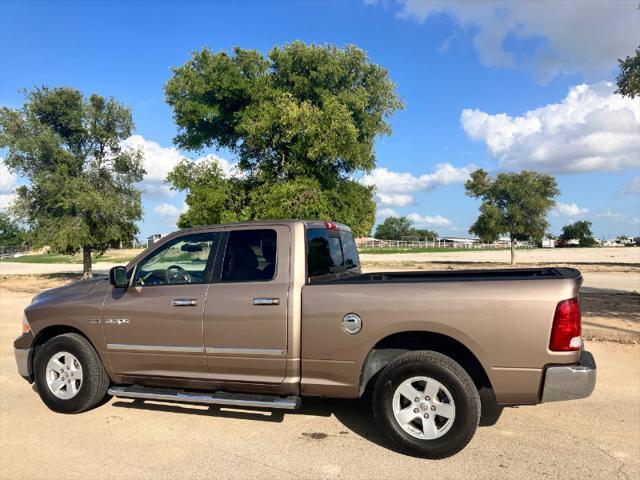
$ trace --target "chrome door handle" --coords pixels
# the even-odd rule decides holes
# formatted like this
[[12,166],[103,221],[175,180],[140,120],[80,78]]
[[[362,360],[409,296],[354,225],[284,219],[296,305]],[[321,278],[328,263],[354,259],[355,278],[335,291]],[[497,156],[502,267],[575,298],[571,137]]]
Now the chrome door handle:
[[185,306],[196,306],[197,304],[197,300],[195,299],[175,299],[172,301],[172,305],[176,307]]
[[280,299],[278,298],[254,298],[253,301],[253,305],[257,306],[270,305],[279,305],[280,303]]

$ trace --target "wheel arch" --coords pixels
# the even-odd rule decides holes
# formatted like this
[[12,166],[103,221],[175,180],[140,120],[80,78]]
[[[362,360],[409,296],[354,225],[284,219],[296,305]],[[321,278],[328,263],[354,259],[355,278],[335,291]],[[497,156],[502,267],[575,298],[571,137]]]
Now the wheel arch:
[[446,355],[459,363],[472,379],[478,389],[483,387],[492,388],[488,375],[482,364],[471,350],[459,341],[445,334],[425,331],[404,331],[391,334],[383,338],[374,345],[368,353],[361,369],[359,389],[359,396],[363,395],[365,391],[373,385],[376,378],[384,368],[402,354],[412,351],[421,350],[432,350]]
[[35,372],[34,363],[36,354],[39,348],[48,341],[57,336],[69,333],[74,333],[81,336],[92,346],[106,370],[108,375],[109,373],[108,363],[102,357],[99,350],[87,335],[79,329],[69,325],[59,324],[48,326],[38,331],[33,340],[29,362],[29,369],[32,380]]

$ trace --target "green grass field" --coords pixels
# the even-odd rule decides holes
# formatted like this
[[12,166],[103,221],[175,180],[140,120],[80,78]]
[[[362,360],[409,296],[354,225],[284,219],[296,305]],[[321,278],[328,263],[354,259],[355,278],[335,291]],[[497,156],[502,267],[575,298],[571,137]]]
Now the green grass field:
[[[80,255],[43,254],[39,254],[35,255],[27,255],[11,258],[4,258],[0,260],[0,262],[31,263],[34,264],[82,264],[82,256]],[[123,264],[127,263],[136,255],[123,255],[106,254],[102,256],[92,255],[92,261],[95,262],[118,263]]]

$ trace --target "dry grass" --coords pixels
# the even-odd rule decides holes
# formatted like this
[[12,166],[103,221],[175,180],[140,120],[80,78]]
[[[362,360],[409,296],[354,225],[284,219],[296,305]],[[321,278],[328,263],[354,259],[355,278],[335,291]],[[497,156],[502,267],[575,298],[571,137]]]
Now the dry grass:
[[56,273],[54,274],[22,275],[0,275],[0,288],[11,292],[30,293],[37,293],[45,289],[54,288],[62,286],[73,281],[76,281],[82,278],[82,274],[72,273]]

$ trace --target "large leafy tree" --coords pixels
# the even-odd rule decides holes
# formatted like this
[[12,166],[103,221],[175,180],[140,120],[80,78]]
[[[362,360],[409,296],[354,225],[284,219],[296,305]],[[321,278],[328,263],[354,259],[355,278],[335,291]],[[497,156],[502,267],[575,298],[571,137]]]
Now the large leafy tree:
[[84,277],[92,277],[91,252],[102,253],[111,243],[132,239],[137,231],[136,222],[142,216],[141,195],[134,185],[143,178],[142,155],[140,151],[121,148],[121,141],[132,134],[133,124],[130,110],[113,99],[93,94],[87,98],[78,89],[41,87],[26,93],[26,101],[20,109],[1,108],[0,113],[0,147],[7,148],[6,165],[29,180],[29,184],[18,188],[14,211],[30,228],[32,239],[35,245],[48,245],[62,253],[83,252]]
[[[302,185],[309,187],[311,197],[317,186],[323,191],[343,192],[348,178],[353,172],[370,170],[375,166],[374,141],[377,136],[391,133],[387,118],[402,106],[386,70],[370,61],[364,51],[352,46],[342,49],[332,46],[316,46],[295,42],[283,47],[274,47],[266,57],[254,50],[234,49],[232,56],[224,52],[215,53],[207,48],[197,52],[183,65],[174,69],[174,74],[165,87],[167,101],[174,111],[174,118],[179,128],[175,141],[180,148],[195,150],[210,147],[225,148],[238,155],[240,169],[252,187],[268,191],[274,187],[281,200],[283,195],[287,196],[277,211],[280,216],[295,217],[301,205],[291,195],[299,196]],[[371,190],[359,189],[349,194],[357,197],[357,202],[341,202],[342,208],[338,215],[347,218],[367,218],[370,222],[367,228],[358,226],[358,230],[371,230],[376,206],[370,200]],[[253,209],[255,218],[276,214],[276,210],[260,205]],[[255,194],[255,198],[265,199],[264,195]],[[288,186],[277,186],[284,181]]]
[[592,222],[584,220],[582,221],[578,221],[572,224],[564,226],[562,229],[562,233],[560,236],[560,241],[567,242],[571,240],[578,240],[580,247],[593,247],[596,243],[591,228]]
[[634,56],[629,56],[624,59],[619,59],[619,64],[620,72],[617,78],[617,84],[618,88],[616,93],[633,98],[640,95],[640,47],[636,49]]
[[546,218],[548,212],[554,205],[559,192],[555,177],[537,172],[525,170],[519,173],[500,173],[493,180],[485,170],[479,169],[472,173],[470,178],[465,184],[466,194],[482,200],[479,216],[469,231],[487,242],[496,241],[501,234],[508,234],[511,242],[511,264],[515,265],[515,241],[523,239],[541,240],[548,225]]
[[25,242],[26,236],[24,229],[15,221],[7,211],[0,210],[0,247],[16,246],[20,246]]

